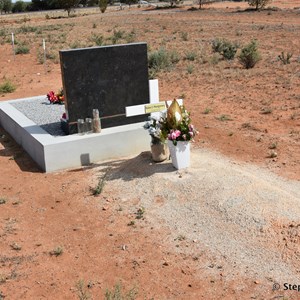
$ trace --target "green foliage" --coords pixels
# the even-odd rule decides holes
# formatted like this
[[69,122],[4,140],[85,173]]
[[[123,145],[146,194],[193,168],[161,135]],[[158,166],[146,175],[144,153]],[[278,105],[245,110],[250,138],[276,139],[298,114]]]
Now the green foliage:
[[96,44],[98,46],[102,46],[104,42],[104,38],[103,35],[99,34],[94,34],[94,32],[90,38],[90,40]]
[[8,13],[11,12],[13,5],[12,6],[12,1],[10,0],[0,0],[0,7],[1,15],[4,11],[4,13]]
[[279,56],[278,54],[278,58],[284,65],[289,64],[290,64],[290,60],[293,55],[293,54],[288,52],[285,56],[285,52],[283,50]]
[[249,44],[242,48],[241,52],[238,58],[239,58],[239,62],[241,63],[244,68],[249,69],[254,67],[256,63],[260,60],[260,55],[258,50],[256,41],[252,40]]
[[63,253],[63,248],[59,246],[55,248],[48,253],[52,256],[57,256],[55,257],[62,255]]
[[105,12],[107,8],[108,2],[107,0],[99,0],[99,6],[101,13],[104,13]]
[[70,16],[70,12],[79,4],[79,0],[58,0],[59,8],[64,9],[66,12],[67,10],[68,17]]
[[101,178],[100,176],[99,179],[97,186],[93,189],[92,190],[92,194],[95,196],[100,195],[102,192],[105,184],[106,178],[110,169],[107,169]]
[[192,74],[194,70],[194,66],[190,64],[187,66],[187,72],[188,74]]
[[124,38],[125,36],[125,31],[119,30],[114,30],[113,35],[111,38],[113,44],[117,44],[117,43],[119,40]]
[[0,93],[2,94],[7,93],[11,93],[15,91],[16,89],[15,85],[13,84],[8,80],[7,79],[4,83],[0,84]]
[[222,55],[224,59],[229,60],[235,59],[234,58],[237,51],[237,46],[236,44],[231,42],[224,39],[218,39],[218,38],[214,40],[213,39],[212,46],[213,51],[218,53]]
[[15,51],[15,54],[28,54],[30,52],[30,48],[26,45],[25,44],[22,44],[18,45],[18,46]]
[[77,282],[75,288],[76,286],[77,295],[79,299],[80,300],[87,300],[91,299],[91,297],[89,293],[88,293],[86,289],[84,280],[80,280]]
[[12,11],[13,13],[24,12],[26,11],[26,3],[20,0],[18,1],[16,1],[13,6],[12,9]]
[[271,0],[248,0],[248,4],[251,6],[255,7],[256,10],[259,10],[265,7]]
[[108,288],[105,293],[105,300],[135,300],[137,297],[138,292],[137,292],[136,288],[133,288],[126,293],[121,290],[123,289],[121,283],[117,283],[114,288],[110,291]]
[[185,59],[191,61],[195,61],[197,57],[197,56],[196,52],[192,51],[190,51],[185,54]]
[[159,50],[151,52],[150,53],[148,57],[148,66],[150,70],[150,75],[153,70],[155,74],[156,73],[162,70],[170,70],[173,64],[177,63],[180,59],[179,56],[176,51],[173,51],[169,52],[163,48],[159,49]]
[[26,26],[24,25],[22,26],[21,27],[17,29],[16,33],[28,33],[35,32],[40,28],[32,26]]

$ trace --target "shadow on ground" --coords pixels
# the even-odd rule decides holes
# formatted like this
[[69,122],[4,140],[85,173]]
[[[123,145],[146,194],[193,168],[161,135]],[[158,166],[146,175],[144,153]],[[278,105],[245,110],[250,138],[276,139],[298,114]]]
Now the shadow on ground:
[[27,172],[37,173],[41,173],[42,172],[38,167],[37,165],[31,158],[13,139],[4,129],[0,127],[0,145],[1,143],[3,149],[0,149],[0,156],[9,157],[10,157],[10,160],[14,160],[22,171]]
[[[176,171],[171,162],[168,158],[166,161],[159,163],[154,163],[151,157],[151,152],[146,151],[141,153],[137,156],[130,159],[117,160],[105,162],[104,163],[92,164],[84,168],[86,170],[88,169],[99,168],[99,176],[105,176],[105,181],[111,181],[119,179],[126,181],[130,181],[137,178],[143,178],[152,176],[153,174],[162,173],[170,173]],[[71,170],[68,172],[76,172],[84,170],[80,168]]]

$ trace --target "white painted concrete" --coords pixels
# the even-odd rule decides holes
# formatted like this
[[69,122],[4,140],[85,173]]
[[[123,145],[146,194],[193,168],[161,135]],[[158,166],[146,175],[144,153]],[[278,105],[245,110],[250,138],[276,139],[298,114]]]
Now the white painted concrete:
[[[44,172],[51,172],[70,168],[74,168],[111,159],[115,159],[128,156],[137,155],[143,151],[149,151],[150,139],[147,131],[143,129],[144,122],[138,123],[104,129],[98,134],[94,133],[86,135],[74,135],[54,137],[30,120],[9,103],[13,101],[26,101],[36,99],[44,96],[28,98],[0,102],[0,124],[24,149],[39,166]],[[150,99],[157,101],[158,97],[158,81],[154,80],[150,85]]]

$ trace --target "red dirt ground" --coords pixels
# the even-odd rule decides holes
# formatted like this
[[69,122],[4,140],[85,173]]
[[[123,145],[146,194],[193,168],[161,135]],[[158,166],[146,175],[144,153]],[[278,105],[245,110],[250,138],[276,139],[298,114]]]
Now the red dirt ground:
[[[0,127],[0,198],[6,200],[6,204],[0,204],[0,265],[0,295],[6,299],[77,299],[76,281],[85,280],[84,288],[96,299],[102,299],[106,288],[112,288],[120,279],[126,290],[137,286],[140,299],[251,299],[266,299],[263,294],[255,295],[251,292],[260,283],[238,276],[232,281],[223,281],[221,272],[215,277],[199,276],[199,267],[207,258],[200,257],[195,265],[194,257],[187,257],[172,250],[164,240],[165,232],[152,231],[145,222],[133,229],[127,225],[132,216],[116,211],[117,203],[113,191],[97,197],[92,196],[90,190],[95,184],[93,170],[87,169],[72,170],[44,175],[21,148]],[[199,131],[195,146],[216,150],[232,158],[262,166],[288,179],[300,180],[300,51],[300,11],[292,8],[300,6],[300,1],[273,1],[272,5],[283,9],[278,11],[269,10],[256,13],[235,12],[248,6],[244,3],[223,3],[209,7],[203,11],[188,12],[185,7],[178,13],[146,10],[147,13],[138,14],[139,10],[125,10],[121,13],[110,11],[104,15],[96,14],[74,18],[70,21],[77,24],[69,30],[81,40],[93,31],[92,24],[105,35],[115,26],[123,30],[135,29],[140,40],[146,41],[155,49],[162,45],[170,49],[177,49],[182,58],[188,49],[196,49],[202,52],[192,74],[186,73],[187,63],[183,58],[172,71],[158,73],[161,100],[184,96],[186,104]],[[36,55],[38,43],[33,39],[31,54],[12,57],[10,44],[1,45],[0,82],[6,77],[18,86],[14,93],[1,95],[1,101],[44,94],[51,90],[58,90],[61,86],[60,65],[50,60],[45,74],[44,65],[38,64]],[[212,54],[208,44],[214,37],[223,37],[244,44],[254,38],[258,38],[262,59],[252,70],[243,70],[236,60],[232,62],[221,61],[217,64],[211,63]],[[25,25],[66,24],[68,19],[50,20],[33,16]],[[285,66],[275,59],[281,51],[293,53],[291,64]],[[14,17],[0,17],[1,26],[20,26]],[[65,251],[57,257],[49,255],[50,251],[61,245]],[[269,158],[273,144],[276,144],[277,157]],[[188,32],[188,41],[181,40],[180,32]],[[219,121],[220,115],[229,115],[231,120]],[[21,246],[20,250],[13,250],[14,242]],[[269,114],[262,113],[266,109],[271,109]],[[238,288],[241,281],[245,288]]]

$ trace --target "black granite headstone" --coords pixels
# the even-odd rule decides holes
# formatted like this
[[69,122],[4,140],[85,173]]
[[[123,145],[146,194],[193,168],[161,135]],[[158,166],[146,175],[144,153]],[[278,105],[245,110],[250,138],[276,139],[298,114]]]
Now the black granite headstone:
[[111,127],[134,123],[143,121],[147,119],[146,115],[130,117],[125,117],[125,107],[135,105],[149,103],[149,87],[148,74],[147,47],[146,43],[136,43],[134,44],[119,45],[68,50],[60,51],[61,68],[66,110],[68,118],[68,128],[70,133],[75,133],[77,120],[80,118],[92,117],[92,110],[98,108],[103,128]]

